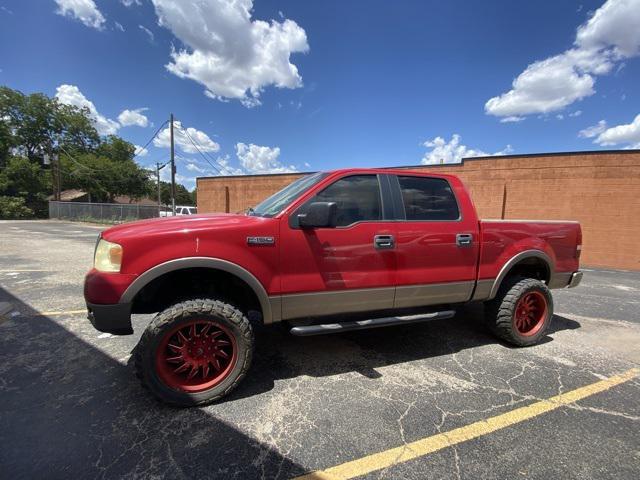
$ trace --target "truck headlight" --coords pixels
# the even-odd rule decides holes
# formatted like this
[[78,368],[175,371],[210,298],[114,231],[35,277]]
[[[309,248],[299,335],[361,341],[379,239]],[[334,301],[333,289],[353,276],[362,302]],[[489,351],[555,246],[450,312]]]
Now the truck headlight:
[[123,250],[121,245],[107,241],[101,238],[96,246],[94,258],[94,268],[99,271],[106,272],[120,272],[123,253]]

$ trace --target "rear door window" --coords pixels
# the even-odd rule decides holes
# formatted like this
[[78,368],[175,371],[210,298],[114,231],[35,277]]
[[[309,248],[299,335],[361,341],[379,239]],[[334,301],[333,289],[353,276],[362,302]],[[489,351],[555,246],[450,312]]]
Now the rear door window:
[[398,176],[399,183],[403,200],[407,221],[452,221],[460,219],[460,214],[456,198],[448,181],[444,179],[440,178],[409,176]]

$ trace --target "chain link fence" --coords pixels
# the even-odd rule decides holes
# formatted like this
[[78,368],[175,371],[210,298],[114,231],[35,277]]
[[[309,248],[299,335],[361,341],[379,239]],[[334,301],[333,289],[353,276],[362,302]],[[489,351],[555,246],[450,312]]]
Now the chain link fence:
[[49,201],[49,218],[104,223],[120,223],[142,219],[155,218],[159,217],[159,207],[154,205],[121,204],[105,203],[69,202]]

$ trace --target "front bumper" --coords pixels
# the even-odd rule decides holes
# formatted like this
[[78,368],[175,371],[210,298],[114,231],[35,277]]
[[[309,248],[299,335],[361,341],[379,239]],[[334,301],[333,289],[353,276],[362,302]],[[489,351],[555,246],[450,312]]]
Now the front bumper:
[[131,322],[131,303],[121,303],[105,305],[106,304],[95,304],[87,302],[88,318],[92,325],[99,331],[109,333],[116,335],[127,335],[133,333]]

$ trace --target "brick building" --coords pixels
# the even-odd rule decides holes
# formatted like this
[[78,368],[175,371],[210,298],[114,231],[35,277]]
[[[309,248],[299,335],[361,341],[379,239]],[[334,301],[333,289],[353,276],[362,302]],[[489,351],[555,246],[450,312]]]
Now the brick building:
[[[587,265],[621,269],[640,270],[640,150],[625,150],[500,156],[465,159],[461,164],[428,166],[422,165],[405,167],[410,169],[454,174],[463,179],[470,190],[480,216],[484,218],[527,219],[563,219],[580,221],[583,229],[583,263]],[[241,212],[303,175],[293,174],[259,175],[197,178],[198,212]]]

